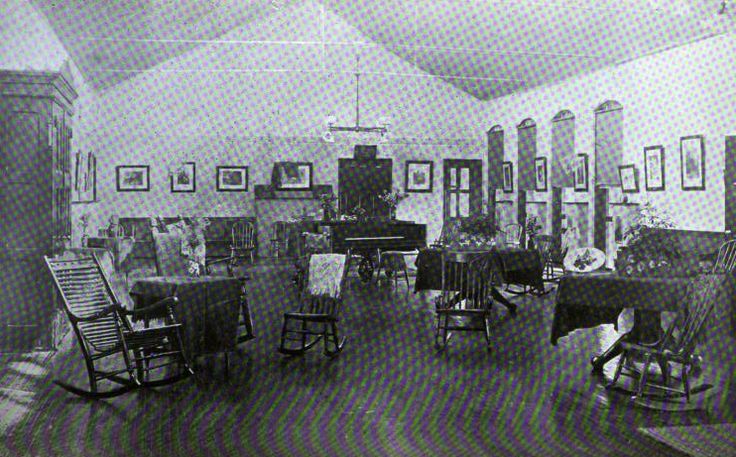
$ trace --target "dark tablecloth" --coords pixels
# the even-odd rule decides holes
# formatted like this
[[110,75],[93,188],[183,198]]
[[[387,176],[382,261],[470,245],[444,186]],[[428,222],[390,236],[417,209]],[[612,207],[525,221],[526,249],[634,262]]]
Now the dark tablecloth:
[[[527,285],[540,291],[544,290],[543,273],[543,265],[538,251],[515,248],[503,248],[499,249],[493,248],[492,252],[494,256],[496,267],[502,280],[507,283]],[[442,290],[442,249],[434,248],[421,249],[416,259],[417,273],[415,287],[415,292],[423,290]]]
[[[236,345],[238,316],[239,317],[240,282],[235,278],[216,276],[194,277],[175,276],[171,277],[150,277],[137,280],[130,291],[134,306],[134,311],[169,296],[176,295],[179,301],[173,308],[175,320],[182,324],[182,338],[185,351],[190,358],[200,354],[235,350]],[[147,316],[133,315],[134,320],[140,320]]]
[[[620,276],[614,273],[595,273],[591,274],[567,275],[562,278],[557,291],[551,335],[551,344],[556,345],[558,339],[577,329],[593,327],[604,324],[617,324],[619,315],[624,308],[634,308],[636,313],[634,325],[645,326],[638,330],[643,341],[647,341],[659,331],[659,315],[664,311],[679,312],[687,310],[682,307],[687,305],[684,299],[690,278],[686,277],[665,278],[661,277],[636,277]],[[724,276],[723,289],[710,321],[724,309],[732,309],[734,290],[734,276]]]

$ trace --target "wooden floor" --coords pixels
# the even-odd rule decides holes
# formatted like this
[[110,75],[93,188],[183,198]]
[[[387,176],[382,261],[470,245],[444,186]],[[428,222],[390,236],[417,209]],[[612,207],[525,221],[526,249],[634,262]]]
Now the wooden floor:
[[61,378],[85,386],[86,378],[76,342],[70,340],[39,372],[37,365],[26,376],[21,365],[15,365],[15,377],[33,376],[29,394],[16,399],[0,390],[3,410],[19,416],[0,432],[0,453],[5,455],[72,456],[122,455],[129,456],[187,455],[322,456],[518,455],[523,456],[666,456],[683,455],[643,434],[638,428],[708,424],[736,423],[734,376],[734,340],[729,320],[723,320],[723,328],[714,329],[703,351],[707,375],[718,385],[701,404],[702,410],[686,412],[653,411],[632,405],[625,394],[604,390],[605,376],[591,375],[588,359],[617,336],[611,327],[578,331],[551,347],[549,340],[554,294],[542,298],[518,297],[519,313],[512,319],[501,308],[493,333],[493,351],[486,352],[481,334],[455,334],[447,351],[438,353],[433,347],[433,317],[429,293],[410,294],[402,284],[397,291],[392,284],[365,285],[352,278],[340,327],[348,336],[344,353],[330,361],[317,350],[303,358],[285,358],[276,351],[282,312],[291,308],[295,295],[290,279],[291,270],[285,266],[259,265],[253,268],[249,293],[257,339],[246,343],[232,356],[229,378],[224,377],[223,357],[197,360],[198,377],[165,389],[141,392],[105,401],[81,400],[53,386],[50,379]]

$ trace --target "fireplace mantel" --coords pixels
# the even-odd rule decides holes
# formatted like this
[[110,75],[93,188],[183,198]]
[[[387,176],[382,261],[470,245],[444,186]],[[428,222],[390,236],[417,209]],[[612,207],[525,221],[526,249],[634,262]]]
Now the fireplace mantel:
[[331,185],[315,185],[309,190],[281,190],[269,185],[254,185],[255,200],[299,200],[316,199],[323,194],[331,194],[333,191]]

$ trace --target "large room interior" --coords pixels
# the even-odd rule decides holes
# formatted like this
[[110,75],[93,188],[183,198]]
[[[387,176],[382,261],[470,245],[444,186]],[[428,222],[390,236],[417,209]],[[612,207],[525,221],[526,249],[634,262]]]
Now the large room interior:
[[572,1],[442,0],[196,0],[170,1],[6,0],[0,7],[1,262],[5,273],[0,298],[0,455],[469,455],[736,456],[735,337],[736,189],[736,4],[725,0]]

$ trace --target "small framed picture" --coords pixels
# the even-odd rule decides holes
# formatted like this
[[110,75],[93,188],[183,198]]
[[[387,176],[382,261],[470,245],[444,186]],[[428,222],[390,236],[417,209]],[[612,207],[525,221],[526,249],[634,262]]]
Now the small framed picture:
[[150,191],[150,170],[148,165],[125,165],[125,166],[116,166],[116,188],[118,192]]
[[196,192],[196,166],[194,162],[187,162],[182,164],[175,170],[171,174],[170,178],[171,186],[171,192],[175,193],[186,192]]
[[218,166],[216,169],[217,191],[242,192],[248,191],[248,166]]
[[638,177],[637,170],[633,164],[618,166],[621,188],[623,193],[639,193],[638,182]]
[[405,161],[405,192],[420,193],[431,193],[433,190],[433,161]]
[[312,162],[280,162],[276,164],[278,172],[278,180],[276,188],[280,190],[309,190],[312,186]]
[[578,154],[577,157],[574,169],[574,190],[577,192],[588,192],[588,154]]
[[536,157],[535,160],[535,191],[542,192],[547,192],[547,157]]
[[513,185],[513,162],[507,161],[502,163],[503,181],[503,193],[512,193],[514,188]]
[[693,136],[681,137],[680,142],[681,173],[683,190],[705,190],[705,156],[703,135],[695,135]]
[[664,147],[659,145],[644,147],[645,179],[645,187],[647,191],[665,191],[665,164]]

